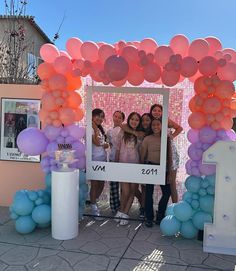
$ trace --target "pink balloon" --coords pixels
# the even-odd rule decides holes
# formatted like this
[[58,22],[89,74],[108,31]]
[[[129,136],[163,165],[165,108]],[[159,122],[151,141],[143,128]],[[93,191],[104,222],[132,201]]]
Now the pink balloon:
[[112,56],[110,56],[106,61],[104,65],[104,69],[105,71],[108,75],[111,81],[118,81],[122,80],[127,77],[129,70],[129,66],[127,62],[123,57],[114,55]]
[[129,46],[125,46],[122,51],[121,56],[124,57],[127,62],[132,65],[133,63],[133,65],[138,63],[139,58],[138,54],[138,50],[132,45],[127,45]]
[[170,42],[170,46],[174,52],[175,54],[179,54],[183,57],[187,55],[189,46],[189,41],[187,37],[183,35],[180,34],[173,37]]
[[41,100],[42,104],[42,109],[47,111],[51,111],[56,110],[58,109],[58,105],[56,103],[56,99],[52,94],[52,93],[48,92],[50,93],[45,93],[42,98]]
[[198,61],[200,61],[204,56],[208,55],[209,49],[209,45],[207,41],[203,39],[196,39],[190,44],[188,52],[188,55],[193,57]]
[[212,97],[207,99],[206,99],[204,103],[203,104],[202,109],[204,113],[209,114],[215,114],[221,110],[222,108],[222,104],[220,100],[216,97]]
[[123,86],[126,82],[126,78],[118,81],[114,81],[110,82],[113,83],[111,84],[117,87],[119,87]]
[[236,51],[234,49],[230,48],[225,48],[227,49],[222,50],[223,55],[228,54],[232,55],[231,56],[231,62],[232,62],[236,63]]
[[71,57],[66,51],[60,50],[60,56],[64,56],[70,59],[71,61],[72,58]]
[[221,67],[219,68],[217,73],[220,79],[227,80],[232,81],[230,82],[234,82],[236,79],[236,64],[231,62],[228,62],[225,66],[221,68]]
[[99,61],[95,61],[97,62],[93,63],[91,68],[90,69],[90,74],[92,79],[97,82],[102,82],[102,78],[101,78],[100,74],[103,70],[104,69],[103,64]]
[[51,63],[53,63],[55,59],[59,56],[60,56],[60,53],[56,46],[52,44],[47,43],[43,45],[42,45],[40,49],[40,55],[42,59],[46,62]]
[[142,84],[144,80],[144,77],[142,69],[137,66],[133,66],[131,70],[130,70],[128,74],[128,78],[127,78],[129,83],[134,86],[138,86]]
[[167,86],[173,86],[177,84],[180,78],[180,73],[175,71],[166,71],[165,69],[162,73],[161,77],[162,81],[163,84]]
[[218,66],[217,64],[217,60],[213,57],[211,56],[207,56],[205,57],[200,61],[199,68],[200,73],[204,74],[202,75],[210,76],[216,74]]
[[93,42],[87,41],[89,42],[84,42],[81,46],[80,50],[81,54],[84,59],[89,61],[94,62],[98,60],[98,50],[99,48],[97,44]]
[[160,66],[164,66],[165,64],[169,62],[170,56],[174,54],[172,49],[168,46],[163,46],[165,45],[158,47],[156,50],[154,55],[156,63],[160,65]]
[[69,58],[65,56],[60,56],[56,58],[53,64],[55,71],[61,74],[66,74],[71,72],[72,70],[72,63],[70,59],[71,58]]
[[105,62],[107,58],[111,56],[116,54],[116,51],[114,46],[108,44],[104,44],[103,46],[102,44],[98,51],[98,56],[100,61],[103,63]]
[[234,94],[235,90],[235,88],[234,84],[230,81],[226,80],[221,80],[223,81],[220,81],[219,85],[216,86],[216,90],[215,95],[221,99],[231,99]]
[[161,69],[159,65],[155,63],[147,63],[149,64],[145,65],[143,69],[144,79],[149,82],[155,82],[160,79],[161,75]]
[[205,116],[202,112],[194,112],[189,116],[188,120],[189,126],[194,129],[198,129],[202,128],[205,124],[206,123]]
[[196,59],[192,57],[188,56],[189,57],[184,57],[182,61],[180,73],[185,77],[187,77],[187,78],[192,76],[196,73],[198,69],[198,65]]
[[49,83],[49,88],[52,90],[62,90],[66,89],[67,85],[67,81],[66,77],[60,74],[55,74],[57,75],[53,75],[49,80],[48,85]]
[[157,50],[158,45],[155,40],[150,38],[145,38],[147,39],[143,39],[140,43],[139,48],[139,50],[142,50],[146,52],[146,54],[149,53],[153,53],[154,55],[156,48]]
[[79,39],[75,37],[68,39],[66,43],[66,49],[70,56],[74,59],[80,59],[81,57],[80,49],[82,44],[82,41]]
[[53,75],[55,74],[55,71],[52,64],[45,62],[39,65],[37,69],[37,73],[41,80],[48,79]]
[[211,37],[207,37],[204,39],[208,42],[209,46],[209,50],[208,54],[212,56],[214,56],[215,52],[219,50],[222,50],[222,45],[220,41],[220,40],[215,37],[213,37],[209,36]]

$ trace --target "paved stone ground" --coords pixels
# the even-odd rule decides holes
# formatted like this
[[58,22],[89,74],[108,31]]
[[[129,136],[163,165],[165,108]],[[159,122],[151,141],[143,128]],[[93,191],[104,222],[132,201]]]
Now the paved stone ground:
[[[95,221],[89,217],[85,217],[79,226],[79,236],[73,240],[65,241],[56,240],[52,238],[50,228],[46,229],[38,229],[32,233],[27,235],[21,235],[16,232],[14,228],[14,223],[9,219],[8,208],[4,207],[0,207],[0,271],[55,271],[93,271],[112,270],[121,271],[131,270],[140,271],[159,270],[163,271],[168,270],[174,271],[227,270],[235,270],[236,257],[225,255],[204,253],[202,250],[202,242],[195,240],[186,240],[180,237],[173,237],[169,238],[162,236],[159,227],[155,225],[153,228],[147,228],[139,221],[131,221],[128,226],[119,226],[111,219],[106,219],[103,221]],[[109,215],[110,214],[107,206],[103,206],[103,214]],[[133,215],[135,217],[137,210],[133,209]]]

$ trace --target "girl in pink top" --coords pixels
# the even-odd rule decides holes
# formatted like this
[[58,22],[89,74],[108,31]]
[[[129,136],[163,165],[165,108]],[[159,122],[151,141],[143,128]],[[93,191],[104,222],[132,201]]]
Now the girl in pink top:
[[[126,132],[121,130],[119,134],[117,147],[116,158],[116,162],[131,163],[139,163],[140,159],[139,155],[139,151],[140,143],[135,135]],[[132,205],[136,189],[137,191],[138,184],[133,183],[129,183],[121,182],[121,204],[120,211],[118,211],[115,217],[117,222],[120,222],[120,225],[127,225],[129,221],[121,218],[129,218],[128,213]],[[128,117],[127,122],[128,127],[134,131],[136,131],[140,125],[141,120],[141,116],[136,112],[132,112]]]

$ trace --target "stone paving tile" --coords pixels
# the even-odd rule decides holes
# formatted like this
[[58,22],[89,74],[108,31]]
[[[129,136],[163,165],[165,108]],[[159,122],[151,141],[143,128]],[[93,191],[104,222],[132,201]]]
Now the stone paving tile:
[[34,259],[37,255],[38,251],[38,248],[22,246],[16,246],[16,247],[8,251],[2,255],[0,256],[0,260],[9,265],[24,265],[28,263]]
[[2,225],[10,221],[9,210],[9,208],[7,207],[1,207],[0,210],[0,225]]
[[181,237],[179,238],[177,238],[176,241],[174,241],[172,245],[178,249],[201,249],[201,250],[203,249],[203,245],[201,241],[195,240],[184,239]]
[[204,265],[210,267],[223,270],[234,270],[235,265],[235,261],[234,263],[231,261],[225,260],[215,256],[214,254],[210,254],[208,258],[204,261]]
[[74,270],[77,271],[100,271],[104,270],[111,271],[116,270],[115,268],[119,260],[119,258],[105,256],[103,255],[90,255],[85,259],[81,261],[80,261],[74,266]]
[[15,244],[24,244],[25,242],[25,240],[24,235],[22,235],[16,232],[15,227],[13,225],[7,226],[9,225],[2,225],[4,226],[0,226],[0,242],[10,243]]
[[23,266],[9,266],[8,268],[3,271],[29,271]]
[[0,271],[2,271],[6,269],[7,267],[7,265],[0,260]]
[[137,271],[152,271],[156,270],[167,271],[183,271],[187,270],[187,266],[175,265],[163,263],[155,262],[144,261],[128,259],[122,259],[117,268],[116,267],[116,271],[128,271],[132,270]]
[[192,249],[186,250],[180,250],[180,258],[186,262],[187,263],[193,265],[195,264],[198,265],[202,264],[207,257],[208,257],[208,253],[203,252],[202,250]]
[[0,243],[0,256],[11,249],[15,248],[14,247],[14,245],[2,243]]

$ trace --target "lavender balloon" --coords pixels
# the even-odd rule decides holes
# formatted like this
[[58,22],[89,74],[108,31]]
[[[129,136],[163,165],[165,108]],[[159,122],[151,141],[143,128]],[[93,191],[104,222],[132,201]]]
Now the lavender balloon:
[[202,150],[197,148],[196,143],[195,144],[191,144],[188,149],[188,154],[191,159],[197,161],[195,160],[199,160],[203,157],[202,156],[203,151]]
[[71,125],[70,125],[66,127],[69,132],[70,135],[76,139],[80,139],[84,137],[85,135],[85,128],[83,127],[78,126],[78,125],[73,124]]
[[43,131],[46,136],[49,140],[55,140],[60,134],[63,128],[61,127],[57,127],[50,125],[49,125],[45,127]]
[[199,130],[194,129],[190,129],[187,134],[187,136],[188,140],[192,143],[195,143],[199,141]]
[[199,134],[199,138],[202,143],[213,143],[215,141],[216,135],[216,131],[209,127],[202,127],[204,128],[200,129]]
[[42,131],[37,128],[31,127],[26,129],[25,129],[21,132],[20,133],[17,138],[17,145],[22,153],[29,155],[37,155],[41,154],[46,151],[46,148],[48,144],[48,140]]

